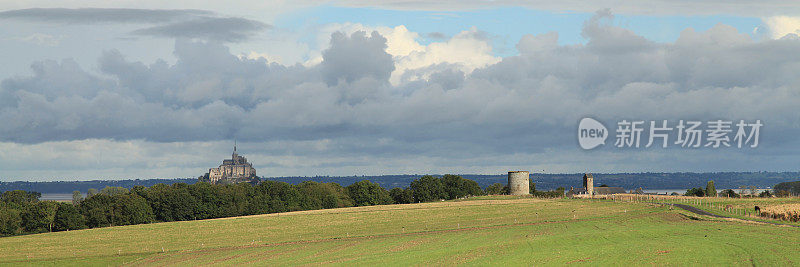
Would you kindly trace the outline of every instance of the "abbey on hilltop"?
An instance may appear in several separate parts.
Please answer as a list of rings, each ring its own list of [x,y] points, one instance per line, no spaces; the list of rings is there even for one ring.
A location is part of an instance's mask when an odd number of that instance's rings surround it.
[[[199,178],[199,182],[208,182],[214,184],[222,184],[241,183],[246,182],[255,184],[259,182],[259,179],[256,175],[256,171],[245,157],[238,155],[236,147],[235,143],[231,159],[225,159],[219,167],[209,169],[209,172]]]

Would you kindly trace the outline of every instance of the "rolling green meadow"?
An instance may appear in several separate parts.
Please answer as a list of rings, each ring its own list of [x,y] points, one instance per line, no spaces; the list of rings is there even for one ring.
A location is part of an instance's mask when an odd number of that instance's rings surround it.
[[[0,265],[235,265],[314,265],[323,264],[346,265],[562,265],[576,263],[608,265],[652,264],[661,265],[800,265],[800,228],[704,218],[666,206],[643,203],[572,199],[544,199],[504,196],[493,196],[431,203],[387,205],[293,212],[229,218],[110,227],[0,238]]]

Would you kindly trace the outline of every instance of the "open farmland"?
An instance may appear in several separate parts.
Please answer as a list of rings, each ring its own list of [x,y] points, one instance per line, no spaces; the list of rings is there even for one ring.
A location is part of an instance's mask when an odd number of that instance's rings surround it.
[[[604,197],[615,201],[680,204],[695,207],[716,215],[754,221],[767,222],[777,224],[800,226],[800,222],[797,217],[800,216],[800,198],[794,197],[772,198],[744,198],[710,197],[676,196],[621,194]]]
[[[561,199],[555,200],[506,197],[494,197],[445,202],[362,207],[274,214],[209,220],[125,226],[0,238],[0,264],[103,265],[183,265],[216,264],[290,265],[330,263],[345,265],[473,264],[556,265],[583,262],[595,264],[653,264],[792,265],[800,264],[800,228],[738,222],[699,220],[682,211],[645,203]]]

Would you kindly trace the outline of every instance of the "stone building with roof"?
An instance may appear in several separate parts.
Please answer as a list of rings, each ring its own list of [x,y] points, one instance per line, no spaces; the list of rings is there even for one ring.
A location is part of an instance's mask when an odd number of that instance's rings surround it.
[[[592,197],[598,195],[608,195],[613,194],[626,193],[625,189],[620,187],[609,187],[605,186],[599,187],[594,187],[593,179],[593,175],[590,173],[585,173],[583,177],[583,188],[578,188],[572,187],[569,191],[565,193],[566,197]]]
[[[258,183],[259,179],[256,175],[256,171],[244,156],[240,156],[237,152],[236,144],[234,147],[231,159],[225,159],[219,167],[215,168],[210,168],[208,172],[199,178],[199,181],[204,182],[208,182],[214,184],[226,184],[247,182],[250,183]]]

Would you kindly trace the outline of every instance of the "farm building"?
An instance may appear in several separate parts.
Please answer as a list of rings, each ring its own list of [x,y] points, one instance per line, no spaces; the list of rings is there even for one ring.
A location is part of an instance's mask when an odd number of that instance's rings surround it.
[[[625,189],[620,187],[594,187],[593,180],[593,176],[590,172],[583,175],[583,188],[576,188],[572,187],[569,191],[565,193],[567,197],[588,197],[598,195],[605,195],[622,193],[626,193]]]

